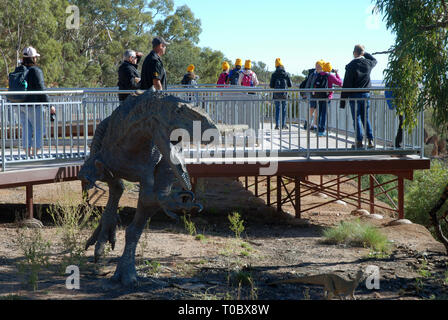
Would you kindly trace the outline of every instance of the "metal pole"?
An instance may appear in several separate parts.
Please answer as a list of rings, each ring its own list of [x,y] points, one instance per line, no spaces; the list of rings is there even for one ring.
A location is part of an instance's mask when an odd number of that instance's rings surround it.
[[[82,99],[82,103],[84,122],[84,160],[87,156],[87,152],[88,136],[88,123],[87,110],[87,106],[85,97],[84,95]],[[95,119],[94,122],[95,124]]]
[[[5,167],[6,161],[5,157],[6,137],[5,129],[6,125],[5,114],[5,108],[4,101],[5,100],[1,99],[1,125],[2,145],[2,171],[5,171]]]

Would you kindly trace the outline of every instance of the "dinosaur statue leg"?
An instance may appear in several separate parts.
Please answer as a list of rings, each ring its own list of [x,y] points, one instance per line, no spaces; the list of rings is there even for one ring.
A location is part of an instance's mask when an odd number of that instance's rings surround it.
[[[105,210],[102,215],[99,225],[86,243],[86,250],[92,245],[96,243],[95,248],[95,262],[97,262],[104,252],[105,244],[109,241],[113,250],[115,246],[116,238],[116,230],[118,219],[117,211],[119,202],[124,190],[124,186],[121,179],[114,179],[107,182],[109,187],[109,198]]]

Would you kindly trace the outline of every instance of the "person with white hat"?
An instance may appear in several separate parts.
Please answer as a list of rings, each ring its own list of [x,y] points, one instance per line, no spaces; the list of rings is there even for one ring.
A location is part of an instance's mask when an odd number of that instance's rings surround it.
[[[42,147],[43,134],[45,133],[45,119],[43,115],[42,107],[46,105],[50,102],[48,94],[37,94],[35,95],[27,95],[25,101],[29,105],[21,108],[22,137],[23,145],[28,151],[28,156],[32,155],[31,151],[35,146],[34,155],[36,157]],[[37,59],[40,55],[35,48],[29,46],[23,49],[22,65],[17,68],[25,68],[26,76],[25,78],[27,85],[26,91],[44,91],[45,89],[44,78],[42,70],[37,65]],[[55,109],[52,105],[50,112],[53,116],[55,113]]]

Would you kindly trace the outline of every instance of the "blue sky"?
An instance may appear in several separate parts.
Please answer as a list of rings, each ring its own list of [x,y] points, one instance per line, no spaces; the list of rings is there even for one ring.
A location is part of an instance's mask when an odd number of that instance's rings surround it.
[[[358,43],[365,44],[367,52],[386,51],[394,42],[395,37],[386,28],[382,18],[371,14],[372,0],[348,0],[340,1],[332,0],[227,0],[223,1],[209,0],[175,0],[176,7],[185,4],[191,8],[196,17],[200,19],[202,24],[199,46],[222,51],[232,64],[238,58],[265,62],[270,70],[274,70],[274,62],[277,57],[281,58],[287,71],[294,74],[301,74],[302,70],[312,68],[316,61],[322,59],[330,61],[335,69],[339,69],[342,78],[345,72],[345,66],[352,58],[353,46]],[[379,80],[383,79],[383,71],[387,66],[387,55],[376,56],[379,65],[372,71],[372,80]]]

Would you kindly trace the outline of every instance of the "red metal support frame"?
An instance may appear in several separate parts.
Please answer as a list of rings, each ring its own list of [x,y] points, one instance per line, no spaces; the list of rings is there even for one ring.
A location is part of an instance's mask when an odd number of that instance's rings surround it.
[[[399,219],[404,219],[404,178],[401,176],[399,176],[398,179],[398,211]]]
[[[33,212],[33,204],[34,206],[33,199],[33,185],[31,184],[27,184],[26,187],[26,203],[27,217],[28,219],[32,219],[34,217]]]

